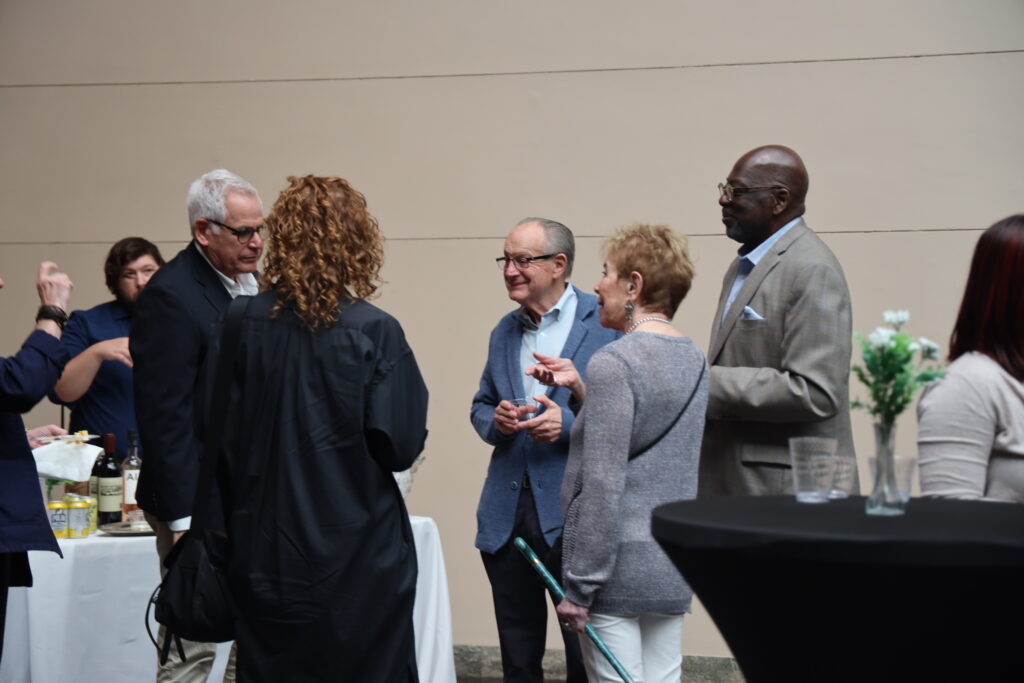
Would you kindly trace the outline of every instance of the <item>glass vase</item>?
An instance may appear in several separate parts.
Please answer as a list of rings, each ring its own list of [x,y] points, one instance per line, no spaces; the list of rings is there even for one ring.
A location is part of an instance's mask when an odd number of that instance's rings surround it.
[[[905,514],[905,504],[901,496],[897,485],[894,452],[895,424],[889,423],[876,422],[874,426],[876,455],[876,469],[872,492],[866,501],[865,510],[868,515],[891,516],[896,516]]]

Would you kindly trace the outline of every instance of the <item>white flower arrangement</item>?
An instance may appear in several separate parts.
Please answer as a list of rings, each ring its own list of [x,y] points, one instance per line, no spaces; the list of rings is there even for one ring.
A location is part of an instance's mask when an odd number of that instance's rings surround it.
[[[892,425],[910,403],[914,394],[922,385],[944,375],[944,371],[937,365],[923,365],[923,361],[938,361],[939,345],[921,336],[915,341],[901,329],[911,319],[907,310],[888,310],[883,313],[883,320],[890,326],[877,328],[866,339],[858,334],[854,335],[862,350],[863,365],[855,365],[853,371],[869,391],[870,396],[867,401],[855,400],[852,407],[866,409],[883,424]],[[920,360],[915,363],[914,354],[920,354]]]

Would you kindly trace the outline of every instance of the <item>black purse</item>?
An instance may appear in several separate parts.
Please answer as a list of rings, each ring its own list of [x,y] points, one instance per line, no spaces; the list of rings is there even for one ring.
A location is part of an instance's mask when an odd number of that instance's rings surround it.
[[[164,643],[158,645],[161,664],[167,661],[172,641],[176,643],[179,656],[185,661],[185,653],[180,639],[202,642],[226,642],[234,639],[234,611],[230,591],[225,572],[228,558],[228,538],[223,530],[209,528],[211,497],[222,437],[217,431],[223,423],[231,380],[233,360],[232,353],[237,348],[242,318],[251,297],[238,297],[230,303],[225,320],[210,399],[205,431],[205,439],[190,528],[169,552],[164,561],[167,572],[150,599],[156,620],[166,627]]]

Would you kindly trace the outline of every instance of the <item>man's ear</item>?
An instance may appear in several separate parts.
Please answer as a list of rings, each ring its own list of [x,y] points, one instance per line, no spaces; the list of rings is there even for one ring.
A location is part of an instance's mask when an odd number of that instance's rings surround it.
[[[201,246],[205,247],[209,245],[210,239],[209,240],[211,226],[207,220],[203,218],[197,218],[195,224],[193,234],[195,239]]]
[[[787,188],[781,187],[773,190],[773,204],[772,211],[773,215],[780,215],[786,210],[792,198],[790,191]]]
[[[554,275],[557,277],[563,276],[568,263],[567,256],[563,253],[559,253],[552,257],[551,261],[555,266],[555,271]]]

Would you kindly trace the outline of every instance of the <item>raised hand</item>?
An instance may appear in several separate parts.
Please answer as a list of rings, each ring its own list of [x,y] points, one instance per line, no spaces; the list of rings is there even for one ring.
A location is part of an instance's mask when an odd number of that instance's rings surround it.
[[[525,374],[535,377],[541,383],[550,386],[568,387],[576,400],[582,402],[586,391],[585,385],[571,359],[534,353],[534,356],[539,362],[530,366],[526,369]]]
[[[67,274],[60,272],[57,264],[51,261],[44,261],[39,265],[37,280],[37,290],[42,306],[56,306],[67,312],[68,305],[73,284]]]

